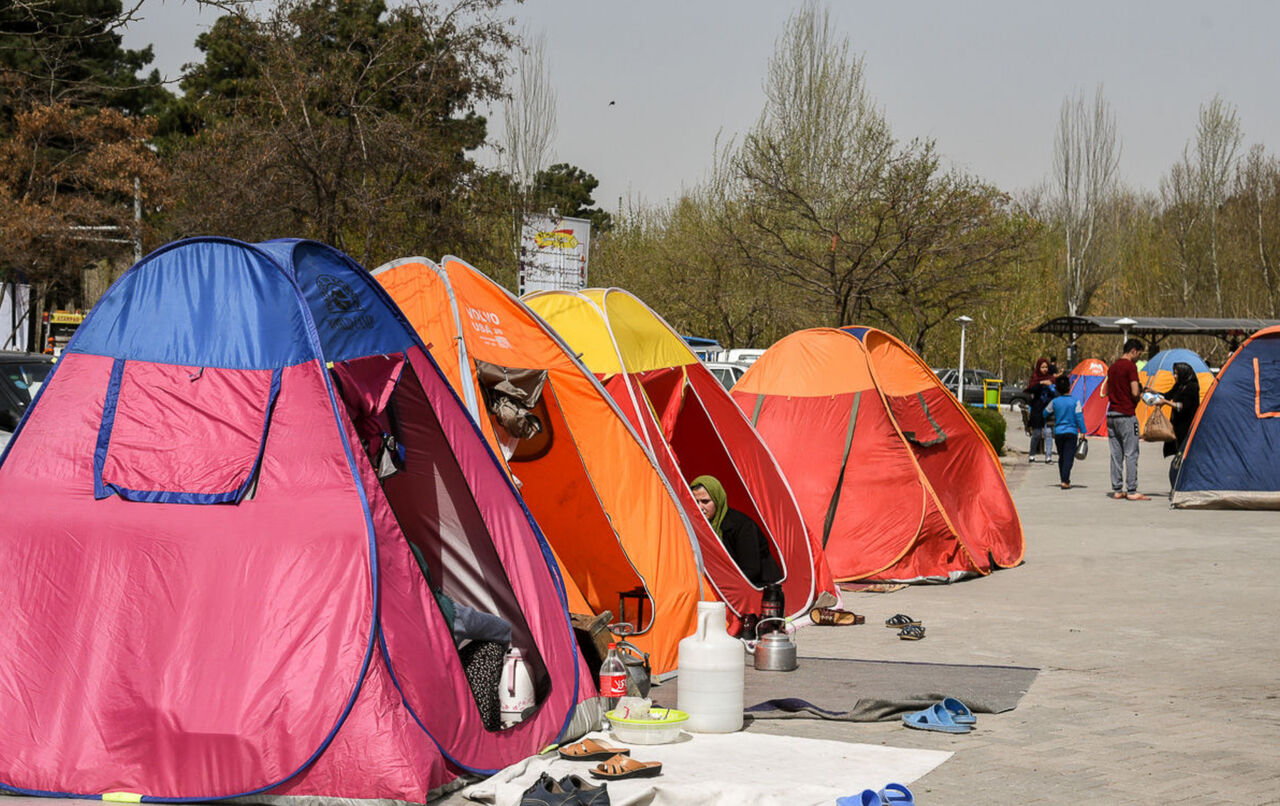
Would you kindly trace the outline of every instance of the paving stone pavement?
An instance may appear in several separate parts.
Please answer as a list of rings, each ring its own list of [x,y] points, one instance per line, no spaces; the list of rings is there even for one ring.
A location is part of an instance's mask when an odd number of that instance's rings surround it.
[[[855,724],[795,720],[754,722],[747,730],[955,751],[953,758],[911,786],[920,804],[1280,804],[1280,629],[1276,623],[1280,604],[1280,512],[1176,511],[1167,505],[1168,465],[1157,444],[1143,444],[1139,464],[1140,489],[1154,499],[1145,503],[1110,500],[1107,441],[1097,439],[1087,460],[1077,463],[1071,491],[1059,488],[1056,465],[1029,464],[1024,453],[1006,460],[1007,478],[1023,523],[1028,549],[1023,566],[949,586],[914,586],[891,594],[846,593],[845,605],[867,617],[867,627],[806,629],[799,634],[803,653],[877,659],[1035,666],[1042,670],[1016,710],[1000,715],[980,715],[976,732],[958,736],[911,731],[891,723]],[[905,612],[926,623],[926,640],[906,643],[879,625],[896,612]],[[1026,441],[1010,419],[1010,439],[1025,449]]]

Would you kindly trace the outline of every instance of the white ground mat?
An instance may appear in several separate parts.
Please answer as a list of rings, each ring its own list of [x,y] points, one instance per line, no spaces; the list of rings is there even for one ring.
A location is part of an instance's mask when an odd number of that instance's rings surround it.
[[[739,806],[743,804],[833,804],[838,797],[858,794],[865,789],[879,790],[891,782],[910,784],[950,758],[950,752],[738,732],[730,734],[683,734],[683,740],[664,745],[629,745],[634,759],[664,763],[661,776],[607,782],[612,806]],[[557,779],[574,773],[594,783],[601,783],[588,774],[596,763],[563,761],[553,752],[523,760],[461,791],[465,798],[498,806],[517,806],[524,791],[545,771]],[[589,736],[612,746],[626,746],[607,734],[595,733]]]

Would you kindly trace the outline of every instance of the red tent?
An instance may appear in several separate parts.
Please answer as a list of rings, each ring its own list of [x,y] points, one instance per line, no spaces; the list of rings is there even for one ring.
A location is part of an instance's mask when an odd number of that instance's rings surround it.
[[[796,332],[774,344],[735,385],[732,395],[772,450],[794,489],[812,538],[821,544],[833,574],[840,580],[946,581],[1020,564],[1024,549],[1023,533],[998,460],[990,444],[963,407],[913,351],[888,333],[868,328],[821,328]]]

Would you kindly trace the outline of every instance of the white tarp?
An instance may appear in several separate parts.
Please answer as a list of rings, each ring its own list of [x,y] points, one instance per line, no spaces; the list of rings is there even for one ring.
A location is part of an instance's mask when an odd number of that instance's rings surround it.
[[[548,290],[578,290],[586,288],[590,237],[590,221],[583,219],[530,214],[524,218],[521,235],[519,281],[519,294]]]
[[[833,804],[838,797],[860,794],[864,789],[880,790],[888,783],[910,784],[947,760],[952,752],[904,748],[742,732],[727,734],[683,734],[683,740],[663,745],[627,745],[636,760],[663,762],[661,776],[607,782],[612,806],[741,806],[745,804]],[[517,806],[523,793],[545,771],[557,780],[572,773],[598,784],[589,774],[595,763],[563,761],[553,752],[523,760],[462,791],[463,798],[503,806]],[[617,747],[620,743],[612,736],[594,732],[591,737]]]

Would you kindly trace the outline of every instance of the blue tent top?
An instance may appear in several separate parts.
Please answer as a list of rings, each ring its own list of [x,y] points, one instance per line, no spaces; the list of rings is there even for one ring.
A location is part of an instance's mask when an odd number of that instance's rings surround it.
[[[1280,509],[1280,331],[1279,327],[1265,329],[1247,340],[1226,362],[1207,397],[1203,401],[1186,444],[1179,474],[1176,480],[1173,504],[1179,507],[1234,507]]]
[[[1184,348],[1173,348],[1159,351],[1148,361],[1143,369],[1150,377],[1162,370],[1172,373],[1174,364],[1179,363],[1188,363],[1195,373],[1206,373],[1210,372],[1209,368],[1202,358],[1192,351]]]
[[[179,365],[248,369],[274,369],[320,358],[331,361],[403,351],[419,339],[380,285],[361,267],[342,252],[318,242],[294,239],[270,241],[254,245],[226,238],[202,237],[174,242],[156,250],[126,272],[93,308],[67,347],[67,351]]]

